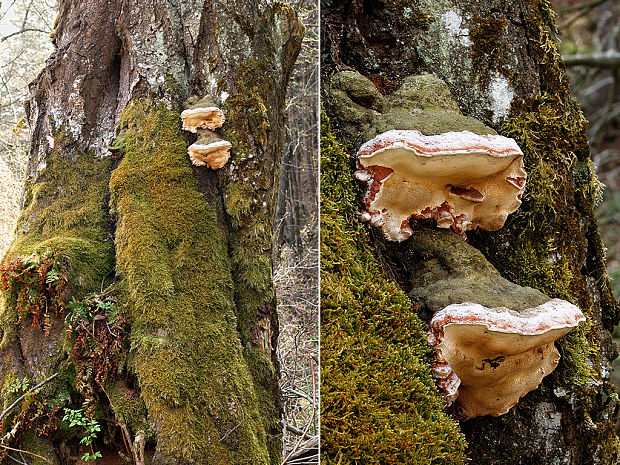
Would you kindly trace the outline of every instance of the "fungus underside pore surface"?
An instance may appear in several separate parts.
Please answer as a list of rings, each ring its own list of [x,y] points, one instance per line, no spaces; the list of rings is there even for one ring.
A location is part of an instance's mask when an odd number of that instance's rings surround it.
[[[397,286],[388,280],[370,251],[369,230],[358,221],[358,193],[347,155],[332,134],[325,116],[322,125],[321,154],[321,309],[322,319],[321,340],[322,378],[321,391],[322,413],[322,461],[326,464],[432,464],[465,463],[465,442],[457,424],[443,411],[444,403],[437,394],[430,372],[430,353],[424,328],[409,300]]]
[[[267,464],[266,437],[259,413],[252,379],[242,353],[234,310],[233,287],[225,241],[217,227],[216,215],[197,190],[186,156],[186,145],[179,127],[179,114],[140,100],[124,109],[121,121],[127,139],[125,157],[111,177],[112,205],[118,215],[117,242],[117,270],[127,286],[130,305],[128,313],[132,328],[131,342],[135,349],[130,362],[137,375],[150,418],[157,423],[160,453],[168,457],[193,459],[203,463],[222,464]]]

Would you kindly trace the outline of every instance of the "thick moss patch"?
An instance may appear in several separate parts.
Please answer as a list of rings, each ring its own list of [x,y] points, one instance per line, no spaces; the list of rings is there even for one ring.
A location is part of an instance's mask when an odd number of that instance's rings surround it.
[[[107,215],[108,185],[110,160],[100,159],[89,153],[79,153],[73,156],[66,155],[60,145],[58,150],[50,152],[46,158],[46,164],[35,181],[28,181],[24,209],[18,221],[16,236],[4,259],[5,264],[20,257],[27,257],[34,253],[41,255],[48,253],[57,254],[64,265],[63,271],[68,278],[67,295],[82,295],[99,288],[106,277],[111,273],[114,263],[113,243],[111,239]],[[2,295],[0,303],[0,319],[3,331],[2,348],[15,339],[15,323],[18,318],[16,293],[7,292]]]
[[[117,270],[127,285],[130,307],[128,312],[132,327],[132,367],[137,375],[149,417],[157,424],[158,454],[175,459],[194,459],[197,463],[224,464],[269,464],[265,435],[250,374],[242,354],[234,311],[233,288],[225,242],[218,229],[215,214],[197,190],[186,153],[186,145],[179,127],[179,115],[153,103],[141,101],[129,105],[124,111],[121,122],[125,137],[124,158],[111,177],[112,205],[118,216],[116,240],[117,250]]]
[[[386,278],[369,249],[367,231],[357,220],[356,193],[347,155],[334,139],[325,118],[321,143],[322,194],[321,227],[321,309],[322,315],[321,344],[322,383],[321,388],[322,418],[322,464],[441,464],[465,462],[465,442],[457,424],[443,411],[443,402],[437,394],[430,372],[430,350],[426,342],[425,331],[410,301],[397,286]]]

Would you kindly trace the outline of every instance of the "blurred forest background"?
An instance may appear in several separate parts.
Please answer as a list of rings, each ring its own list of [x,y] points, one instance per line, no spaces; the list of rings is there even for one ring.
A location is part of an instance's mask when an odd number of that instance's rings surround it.
[[[599,225],[607,251],[607,266],[616,298],[620,298],[620,3],[616,0],[551,0],[558,15],[558,24],[561,53],[567,66],[574,97],[581,105],[589,124],[589,140],[599,179],[605,186],[602,200],[597,209]],[[610,376],[620,392],[620,358],[616,358],[614,373]],[[614,334],[616,345],[620,347],[620,326]],[[620,434],[620,422],[616,428]]]
[[[281,382],[285,411],[283,455],[287,464],[318,464],[318,202],[318,2],[314,0],[301,0],[292,3],[305,27],[305,38],[289,87],[287,98],[287,144],[282,158],[280,187],[276,222],[274,256],[274,276],[279,302],[280,328],[279,352],[282,374]],[[57,9],[56,0],[0,0],[0,259],[9,246],[17,218],[21,209],[26,174],[29,133],[24,121],[24,101],[28,99],[28,85],[37,75],[54,49],[52,41]]]

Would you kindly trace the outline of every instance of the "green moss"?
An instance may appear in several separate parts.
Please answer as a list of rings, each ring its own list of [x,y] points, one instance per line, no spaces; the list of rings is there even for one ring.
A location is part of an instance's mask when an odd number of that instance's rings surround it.
[[[25,434],[20,448],[25,451],[35,454],[48,460],[46,461],[29,454],[24,454],[25,459],[27,456],[28,463],[34,465],[49,465],[50,462],[55,465],[60,463],[56,454],[55,448],[49,439],[43,438],[37,435],[36,431],[32,430]]]
[[[378,112],[382,112],[386,105],[385,99],[371,81],[357,72],[348,70],[336,73],[331,77],[331,85],[334,90],[339,90],[345,92],[353,105],[349,105],[348,112],[353,112],[358,105],[367,110],[374,110]]]
[[[28,182],[26,187],[25,204],[18,221],[16,236],[4,259],[5,263],[20,256],[28,256],[35,252],[41,254],[47,251],[60,254],[67,266],[68,294],[79,296],[99,288],[106,277],[111,273],[114,263],[114,255],[107,213],[108,183],[111,162],[88,153],[80,153],[72,158],[58,150],[54,150],[46,158],[46,166],[41,172],[37,180]],[[0,321],[4,330],[2,347],[6,348],[9,343],[14,340],[17,317],[14,295],[3,295],[0,304]]]
[[[409,300],[398,287],[386,278],[370,251],[368,232],[357,220],[357,198],[348,157],[331,134],[326,117],[323,122],[321,146],[322,191],[321,230],[321,304],[322,320],[321,341],[322,462],[326,464],[440,464],[465,462],[465,442],[456,423],[443,411],[443,402],[437,394],[430,372],[430,350],[426,342],[424,328]]]
[[[471,241],[489,252],[487,256],[506,277],[520,284],[534,287],[553,297],[563,298],[577,304],[587,317],[587,322],[561,339],[557,345],[562,356],[559,367],[543,381],[542,391],[569,392],[573,412],[571,425],[597,424],[580,438],[583,457],[591,456],[602,463],[616,463],[618,455],[618,440],[614,432],[614,403],[601,402],[601,397],[612,391],[603,373],[608,361],[603,359],[611,351],[603,331],[611,331],[618,320],[618,305],[611,294],[603,256],[603,249],[592,209],[600,197],[601,188],[592,168],[586,130],[587,123],[581,111],[570,95],[569,83],[555,41],[555,15],[548,0],[529,0],[529,11],[524,23],[533,58],[539,66],[541,93],[526,101],[514,101],[510,117],[497,129],[501,134],[514,138],[523,150],[528,179],[522,207],[510,217],[504,228],[496,233],[482,234],[484,241],[478,241],[475,234],[470,236]],[[533,395],[520,401],[520,407],[535,406],[540,399]],[[486,444],[479,444],[475,451],[475,460],[484,460]]]
[[[588,162],[589,151],[585,134],[586,122],[580,110],[567,94],[545,92],[538,97],[526,103],[499,128],[501,134],[514,138],[523,150],[525,167],[528,174],[528,181],[522,207],[511,217],[510,225],[523,224],[521,232],[512,246],[514,252],[509,261],[510,266],[504,271],[508,278],[520,284],[534,287],[553,297],[559,297],[577,304],[587,316],[592,317],[592,302],[581,276],[581,264],[586,257],[580,241],[585,240],[575,207],[575,190],[588,197],[591,206],[600,195],[600,187]],[[587,337],[589,330],[582,328],[565,338],[560,344],[566,376],[578,385],[585,385],[590,377],[595,376],[588,363],[588,354],[583,347],[589,347],[589,339],[594,338],[594,333]],[[576,185],[571,182],[575,171],[579,172],[580,183]],[[555,234],[556,230],[566,230],[568,234]]]
[[[110,180],[113,208],[118,212],[117,245],[117,270],[125,282],[132,333],[131,367],[137,375],[149,418],[157,424],[159,454],[178,459],[193,459],[200,463],[223,464],[268,464],[267,440],[257,406],[258,402],[238,337],[234,310],[233,287],[226,245],[218,229],[215,214],[197,190],[186,152],[186,145],[179,129],[179,115],[149,101],[131,103],[124,111],[121,120],[125,133],[125,156]]]
[[[586,122],[576,104],[571,100],[567,102],[560,94],[545,93],[525,104],[525,105],[500,126],[500,133],[513,138],[518,142],[524,153],[524,161],[528,175],[527,187],[524,197],[524,207],[519,210],[516,215],[527,216],[528,223],[533,224],[541,219],[555,216],[557,205],[567,205],[575,193],[571,186],[566,187],[567,183],[560,181],[569,177],[578,159],[588,155],[589,151],[585,136]]]
[[[228,245],[234,284],[234,298],[238,329],[245,359],[250,369],[267,440],[271,465],[281,464],[281,426],[279,419],[282,415],[275,349],[279,330],[276,310],[277,306],[272,274],[273,222],[275,211],[281,151],[283,145],[282,102],[278,84],[288,79],[303,36],[303,29],[292,7],[284,2],[275,2],[265,20],[252,25],[254,37],[259,41],[260,55],[237,67],[235,75],[236,92],[223,103],[227,119],[224,129],[224,138],[232,143],[231,169],[217,172],[224,200],[224,211],[228,222]],[[286,37],[286,43],[279,46],[271,39],[274,28]],[[237,16],[235,19],[243,29],[249,26]],[[281,74],[273,72],[282,67]]]
[[[474,25],[471,29],[469,36],[472,43],[470,52],[472,61],[472,67],[481,86],[486,86],[491,76],[494,71],[503,74],[508,74],[505,66],[506,56],[506,48],[503,42],[503,38],[508,20],[491,15],[487,17],[474,17],[473,20]]]
[[[547,443],[522,445],[515,441],[511,431],[526,431],[548,402],[563,402],[561,433],[578,430],[578,441],[573,444],[582,460],[598,463],[618,463],[619,442],[614,430],[617,413],[616,396],[605,374],[614,350],[607,335],[618,322],[618,305],[611,294],[603,256],[603,248],[592,209],[600,197],[600,186],[592,170],[585,119],[570,94],[569,84],[555,41],[555,15],[548,0],[529,0],[523,24],[525,37],[539,76],[540,94],[526,100],[514,99],[509,118],[497,128],[500,134],[514,138],[523,150],[528,179],[522,205],[498,232],[468,234],[470,242],[484,251],[489,260],[510,280],[542,290],[549,296],[566,299],[579,306],[588,320],[555,344],[562,355],[557,369],[544,379],[540,388],[524,397],[510,414],[497,418],[482,418],[471,420],[461,426],[471,445],[472,460],[478,463],[496,462],[509,463],[517,456],[527,463],[551,462],[559,456]]]
[[[477,134],[491,134],[495,132],[483,123],[471,117],[467,117],[456,113],[432,111],[428,112],[419,112],[415,113],[407,109],[398,109],[397,109],[381,115],[374,119],[371,127],[363,133],[362,140],[369,140],[384,132],[394,129],[409,129],[414,127],[422,133],[427,135],[440,134],[444,132],[452,131],[456,128],[462,128]]]
[[[239,88],[237,93],[226,100],[223,105],[225,110],[228,123],[225,128],[225,139],[233,144],[231,151],[233,159],[238,155],[246,153],[250,147],[257,143],[262,150],[267,150],[267,140],[270,124],[265,96],[271,89],[269,83],[266,89],[264,76],[269,73],[269,62],[253,59],[247,64],[239,67],[237,84]]]
[[[17,377],[17,376],[14,370],[10,369],[5,372],[2,378],[2,381],[0,385],[0,394],[3,401],[3,410],[9,407],[22,393],[17,388],[24,380]],[[30,384],[26,378],[28,385]]]
[[[459,304],[465,302],[475,302],[490,308],[505,307],[517,311],[521,311],[548,302],[549,298],[538,290],[517,285],[502,277],[496,269],[489,263],[481,252],[469,244],[459,235],[450,230],[439,230],[435,228],[417,228],[413,238],[409,243],[407,251],[409,260],[415,268],[410,281],[408,291],[425,315],[431,315],[452,304]]]
[[[420,74],[406,77],[399,88],[389,97],[391,107],[398,107],[408,109],[419,109],[425,111],[450,112],[460,114],[459,108],[446,83],[431,74]]]
[[[62,125],[58,127],[52,127],[51,134],[54,139],[55,146],[58,150],[69,147],[75,140],[73,136],[66,126]]]
[[[135,390],[131,389],[122,381],[113,381],[108,384],[105,391],[108,398],[118,420],[124,424],[136,435],[143,431],[148,441],[154,442],[156,439],[155,425],[148,421],[147,416],[148,413],[143,400]]]

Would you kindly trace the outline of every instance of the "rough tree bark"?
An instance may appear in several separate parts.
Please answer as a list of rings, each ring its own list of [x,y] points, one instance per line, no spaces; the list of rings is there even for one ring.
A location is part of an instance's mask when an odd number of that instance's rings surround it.
[[[332,75],[341,70],[354,70],[369,78],[385,96],[394,91],[407,76],[429,72],[446,82],[462,113],[474,117],[507,136],[514,138],[524,151],[528,182],[522,205],[499,232],[468,232],[468,240],[509,280],[576,303],[587,317],[587,325],[556,343],[562,355],[559,367],[508,413],[499,417],[484,416],[458,424],[465,435],[472,463],[491,464],[617,464],[619,448],[614,426],[618,412],[617,395],[609,382],[609,371],[616,352],[609,336],[618,322],[618,305],[611,292],[605,269],[604,250],[592,211],[601,193],[590,159],[585,120],[571,96],[555,41],[555,17],[548,0],[522,0],[475,2],[465,0],[384,2],[380,0],[335,2],[322,1],[322,79],[326,112],[342,146],[353,156],[362,141],[352,135],[351,120],[363,126],[364,114],[352,114],[359,105],[370,108],[374,104],[368,93],[350,91],[349,95],[356,103],[348,112],[335,102]],[[416,280],[416,260],[428,260],[432,253],[420,252],[415,236],[400,245],[386,242],[373,230],[371,244],[376,258],[415,303],[420,297],[410,283]],[[323,354],[323,401],[361,395],[345,389],[335,395],[333,383],[341,355],[331,351],[332,333],[349,331],[347,326],[330,327],[334,318],[329,301],[322,320]],[[323,404],[324,456],[328,463],[340,454],[353,460],[351,443],[337,435],[341,424],[334,418],[342,404]],[[329,211],[330,202],[340,202],[340,215],[346,215],[360,199],[342,196],[342,184],[336,190],[326,170],[337,168],[331,148],[324,156],[322,189],[328,186],[322,211]],[[323,293],[332,297],[333,273],[340,273],[333,255],[324,255]],[[438,435],[437,460],[420,459],[411,463],[450,463],[463,460],[456,454],[444,455],[452,446]],[[414,419],[412,444],[420,449],[416,438],[429,426]],[[328,232],[332,222],[323,224],[322,237],[330,239],[339,232]],[[349,165],[341,175],[352,181]],[[428,404],[427,413],[435,415],[432,402]],[[403,411],[392,411],[392,417],[403,416]]]
[[[117,305],[127,324],[126,339],[116,343],[114,368],[104,370],[94,354],[105,349],[97,327],[102,319],[110,329],[115,316],[98,312],[84,347],[77,349],[79,319],[69,334],[60,314],[30,330],[32,314],[16,294],[27,284],[8,284],[2,294],[1,397],[7,407],[18,395],[8,387],[25,378],[40,380],[57,371],[61,374],[37,395],[38,413],[24,403],[3,421],[4,432],[19,421],[18,433],[3,443],[41,454],[56,463],[72,463],[88,449],[78,444],[81,432],[60,421],[65,407],[75,408],[84,400],[85,411],[104,426],[93,449],[103,453],[102,463],[115,463],[121,453],[139,463],[277,464],[281,461],[280,406],[276,349],[278,326],[271,268],[272,233],[284,132],[285,91],[304,33],[292,8],[285,3],[265,1],[62,1],[53,40],[57,49],[30,89],[32,97],[27,107],[31,144],[25,207],[18,223],[16,238],[4,259],[4,273],[20,257],[55,254],[58,270],[69,280],[60,292],[63,303],[76,298],[78,308],[98,299]],[[186,150],[196,136],[181,132],[179,114],[187,97],[209,95],[228,117],[219,135],[233,144],[231,161],[219,171],[190,166]],[[108,150],[114,141],[114,155]]]

